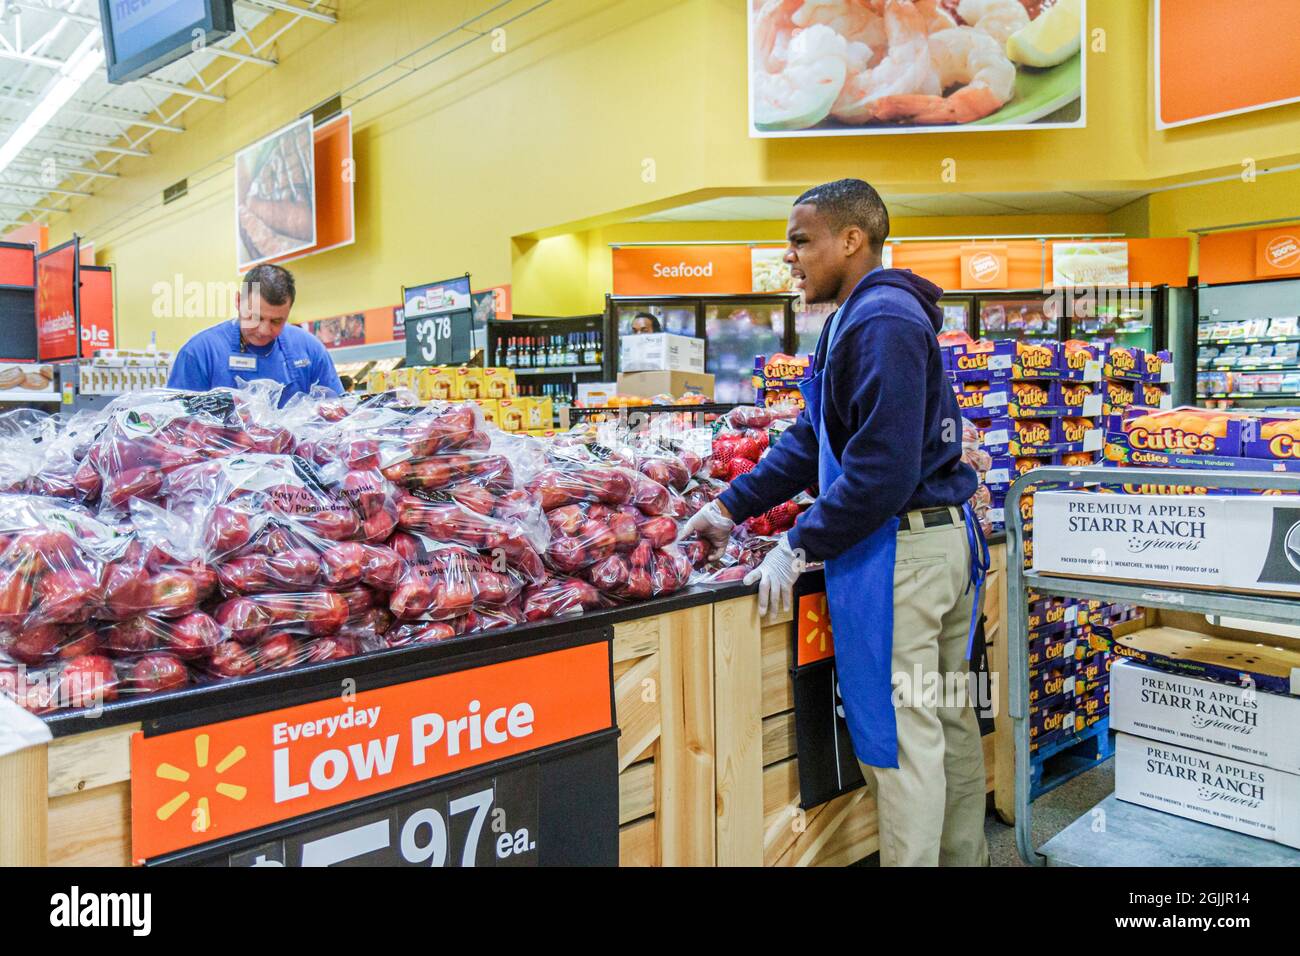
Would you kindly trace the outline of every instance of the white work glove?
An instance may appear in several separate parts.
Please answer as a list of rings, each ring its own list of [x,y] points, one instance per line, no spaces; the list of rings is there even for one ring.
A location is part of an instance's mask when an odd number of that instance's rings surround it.
[[[792,550],[786,534],[781,534],[776,547],[769,552],[759,566],[748,573],[742,582],[747,585],[759,582],[758,600],[760,617],[767,616],[770,608],[772,617],[777,615],[778,607],[787,612],[792,610],[794,583],[804,569],[805,562],[802,555]]]
[[[724,513],[721,505],[716,501],[710,501],[683,525],[677,540],[680,541],[694,533],[711,546],[709,560],[717,560],[724,554],[736,523]]]

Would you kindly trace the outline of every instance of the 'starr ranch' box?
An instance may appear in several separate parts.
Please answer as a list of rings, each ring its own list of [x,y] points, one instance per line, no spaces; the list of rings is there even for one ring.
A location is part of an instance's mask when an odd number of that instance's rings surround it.
[[[1042,491],[1036,496],[1034,570],[1041,573],[1124,580],[1145,584],[1157,582],[1262,593],[1300,594],[1300,502],[1285,496],[1132,496],[1073,491]]]
[[[1300,847],[1300,776],[1217,755],[1123,733],[1116,736],[1115,775],[1115,795],[1121,800],[1294,847]]]
[[[1293,773],[1300,774],[1300,699],[1262,692],[1253,685],[1237,686],[1161,671],[1121,659],[1111,669],[1112,729]]]

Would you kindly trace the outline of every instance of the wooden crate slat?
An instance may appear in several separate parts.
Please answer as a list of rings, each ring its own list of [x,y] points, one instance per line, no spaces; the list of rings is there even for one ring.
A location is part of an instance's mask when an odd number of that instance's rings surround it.
[[[653,760],[645,760],[631,765],[619,774],[619,824],[623,825],[653,814],[655,793],[655,769]]]
[[[46,865],[48,837],[45,791],[48,772],[47,745],[38,745],[24,748],[0,757],[0,867]]]
[[[789,625],[764,626],[761,635],[762,661],[762,713],[765,717],[793,708],[793,684],[789,673],[792,660]]]
[[[141,724],[135,723],[57,739],[49,745],[49,765],[48,796],[52,798],[127,780],[130,776],[130,741],[133,734],[141,729]]]
[[[619,769],[621,771],[638,759],[645,750],[659,738],[661,731],[661,697],[663,690],[660,674],[660,655],[656,654],[641,659],[615,683],[615,700],[617,720],[621,733],[618,741]],[[647,686],[646,681],[654,682]]]
[[[659,658],[661,715],[658,772],[657,832],[662,866],[712,866],[716,859],[715,826],[716,811],[714,746],[713,615],[710,604],[660,616]]]
[[[616,624],[613,644],[613,659],[615,663],[646,656],[658,650],[660,635],[659,625],[660,615]]]
[[[653,816],[619,828],[619,865],[623,867],[650,866],[657,865],[656,821]]]
[[[130,787],[129,780],[67,795],[49,800],[49,865],[102,866],[131,866],[130,851]]]
[[[792,710],[765,718],[763,722],[763,765],[766,767],[795,755],[796,746],[795,725],[795,716]]]
[[[809,811],[806,827],[777,858],[775,866],[808,866],[832,839],[853,812],[862,812],[862,803],[868,799],[865,787],[836,798],[823,805],[815,816]],[[874,806],[871,811],[874,817]]]
[[[762,669],[761,646],[753,639],[758,626],[757,604],[750,596],[716,605],[713,610],[714,639],[717,863],[724,866],[761,866],[763,857],[761,836],[763,821],[762,791],[758,783],[762,773],[764,744],[761,710]]]

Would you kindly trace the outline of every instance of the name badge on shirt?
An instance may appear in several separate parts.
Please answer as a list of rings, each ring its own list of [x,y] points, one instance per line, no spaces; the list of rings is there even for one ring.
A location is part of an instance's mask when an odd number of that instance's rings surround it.
[[[311,362],[310,358],[303,358],[292,361],[295,368],[305,368],[310,366]]]
[[[249,355],[238,355],[232,354],[229,358],[229,368],[236,370],[256,370],[257,366],[257,361],[255,356]]]

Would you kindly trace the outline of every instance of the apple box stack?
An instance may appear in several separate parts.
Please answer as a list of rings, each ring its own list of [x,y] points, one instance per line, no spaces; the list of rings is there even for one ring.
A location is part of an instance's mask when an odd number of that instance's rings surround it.
[[[1113,728],[1118,731],[1116,749],[1116,795],[1120,799],[1215,826],[1300,848],[1300,739],[1294,732],[1300,713],[1300,651],[1230,638],[1199,635],[1191,641],[1186,631],[1152,627],[1119,642],[1112,676],[1114,696]]]

